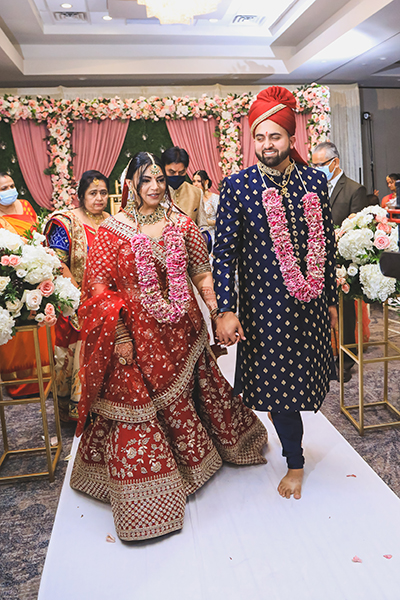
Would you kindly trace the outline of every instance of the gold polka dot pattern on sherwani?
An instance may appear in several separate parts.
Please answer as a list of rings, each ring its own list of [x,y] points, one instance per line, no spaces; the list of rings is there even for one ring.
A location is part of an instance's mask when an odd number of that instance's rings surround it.
[[[242,392],[245,403],[253,409],[271,411],[318,410],[329,388],[329,381],[332,375],[332,357],[328,306],[337,303],[334,267],[335,240],[325,184],[316,170],[297,164],[287,184],[287,193],[283,198],[290,233],[295,255],[304,275],[308,236],[308,228],[303,214],[302,199],[306,192],[316,192],[321,200],[325,229],[327,257],[325,267],[325,289],[320,297],[307,303],[299,301],[290,295],[285,286],[278,262],[272,246],[267,219],[262,202],[262,192],[267,187],[277,187],[282,180],[280,171],[270,170],[272,177],[268,178],[268,169],[261,170],[255,165],[225,179],[221,193],[217,224],[214,267],[216,289],[220,310],[235,310],[239,304],[239,317],[245,332],[246,341],[239,343],[234,392]],[[239,278],[239,300],[235,287],[236,264]]]

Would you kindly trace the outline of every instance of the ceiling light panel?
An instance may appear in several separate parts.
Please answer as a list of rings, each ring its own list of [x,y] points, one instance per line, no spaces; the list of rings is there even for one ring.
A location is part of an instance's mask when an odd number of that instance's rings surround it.
[[[85,0],[70,0],[69,4],[73,4],[71,9],[65,9],[61,8],[61,4],[63,4],[63,0],[46,0],[46,3],[50,12],[54,13],[55,12],[65,11],[74,12],[88,12],[88,8]],[[34,0],[36,4],[38,0]]]
[[[246,0],[246,3],[241,0],[233,0],[228,11],[231,17],[231,22],[236,25],[245,25],[252,26],[256,25],[270,28],[286,11],[286,10],[297,2],[293,0]]]

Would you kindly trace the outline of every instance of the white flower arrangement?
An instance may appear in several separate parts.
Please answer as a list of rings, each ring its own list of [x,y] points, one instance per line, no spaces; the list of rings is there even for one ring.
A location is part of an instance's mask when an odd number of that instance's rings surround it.
[[[396,224],[388,221],[386,210],[378,206],[370,206],[344,220],[339,229],[336,230],[338,245],[336,274],[338,287],[345,294],[352,298],[362,298],[368,302],[376,301],[383,302],[392,297],[397,296],[400,292],[400,281],[383,275],[379,266],[379,258],[384,250],[398,251],[398,229]]]
[[[7,343],[15,333],[15,326],[35,321],[39,326],[53,326],[57,320],[57,316],[61,313],[66,317],[73,316],[79,305],[80,297],[80,292],[69,279],[62,276],[62,264],[52,249],[43,247],[44,236],[34,231],[25,239],[4,229],[0,229],[0,345]]]

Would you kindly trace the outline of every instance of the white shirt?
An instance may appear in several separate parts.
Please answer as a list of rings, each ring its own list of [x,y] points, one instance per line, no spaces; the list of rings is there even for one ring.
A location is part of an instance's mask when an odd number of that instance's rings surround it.
[[[328,190],[329,196],[330,198],[336,185],[338,181],[342,175],[343,174],[343,170],[340,169],[339,174],[333,178],[328,182]]]

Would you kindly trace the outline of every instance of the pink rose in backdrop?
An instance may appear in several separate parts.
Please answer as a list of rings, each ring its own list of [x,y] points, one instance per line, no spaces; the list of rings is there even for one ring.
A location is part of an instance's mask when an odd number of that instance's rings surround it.
[[[383,250],[389,247],[390,243],[390,238],[384,234],[380,234],[375,238],[374,243],[375,247],[379,250]]]
[[[55,311],[54,307],[51,303],[47,303],[44,311],[46,316],[55,316]]]
[[[43,280],[38,287],[44,297],[49,297],[54,291],[54,285],[52,281],[50,280]]]
[[[10,255],[9,258],[9,265],[15,268],[16,267],[20,264],[22,259],[19,256],[15,255]]]
[[[53,326],[57,322],[57,318],[56,316],[46,315],[44,321],[49,327]]]
[[[390,225],[388,223],[380,222],[377,227],[377,231],[378,230],[382,231],[388,234],[390,234],[390,233],[392,229]]]

